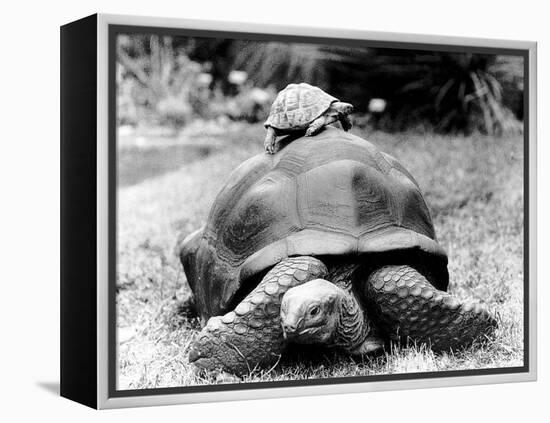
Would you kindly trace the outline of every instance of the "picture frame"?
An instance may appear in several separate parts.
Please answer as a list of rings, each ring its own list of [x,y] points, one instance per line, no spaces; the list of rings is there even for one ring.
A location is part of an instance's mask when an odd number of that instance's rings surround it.
[[[96,409],[311,395],[531,381],[537,376],[536,328],[536,42],[496,40],[299,27],[293,27],[232,22],[198,21],[182,19],[95,14],[61,27],[61,382],[61,395]],[[480,54],[503,54],[520,57],[523,61],[523,115],[521,132],[523,140],[523,325],[523,365],[465,370],[436,371],[271,381],[127,389],[117,389],[119,345],[117,341],[117,208],[120,204],[117,188],[117,140],[119,136],[117,118],[117,37],[121,34],[152,34],[176,37],[192,37],[331,44],[384,49],[435,51]]]

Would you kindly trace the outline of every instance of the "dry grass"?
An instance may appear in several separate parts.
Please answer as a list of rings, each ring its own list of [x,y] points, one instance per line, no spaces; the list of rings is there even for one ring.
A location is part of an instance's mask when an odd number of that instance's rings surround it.
[[[363,375],[522,366],[523,360],[523,163],[522,138],[458,137],[407,134],[391,135],[380,133],[367,134],[356,132],[398,158],[417,179],[431,208],[440,241],[449,253],[451,281],[450,291],[462,298],[473,298],[485,301],[499,316],[499,328],[493,342],[451,354],[436,354],[422,347],[399,348],[385,355],[360,361],[328,351],[311,355],[290,355],[269,371],[255,371],[243,381],[266,381]],[[118,235],[117,311],[119,372],[118,389],[133,389],[180,386],[216,382],[195,375],[187,360],[188,349],[200,327],[196,320],[185,315],[181,305],[188,293],[183,272],[173,250],[179,234],[186,234],[203,224],[214,196],[231,170],[247,158],[262,151],[263,128],[251,125],[223,135],[228,144],[212,149],[212,154],[168,173],[148,179],[136,185],[119,188]]]

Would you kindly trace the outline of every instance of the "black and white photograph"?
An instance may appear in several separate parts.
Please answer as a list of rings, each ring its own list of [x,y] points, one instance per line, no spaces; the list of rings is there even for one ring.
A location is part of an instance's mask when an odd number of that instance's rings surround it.
[[[325,2],[285,0],[261,3],[250,0],[192,2],[116,0],[42,2],[25,0],[7,5],[3,26],[2,97],[3,264],[2,281],[2,421],[185,423],[309,422],[354,423],[363,420],[385,423],[546,422],[550,372],[548,364],[550,269],[544,259],[550,254],[549,131],[550,31],[543,1],[502,2],[415,0]]]
[[[518,50],[307,37],[148,28],[118,27],[111,40],[115,59],[112,65],[115,162],[114,276],[111,302],[115,305],[113,357],[116,392],[205,386],[223,389],[251,384],[257,387],[441,377],[518,372],[527,367],[527,212],[526,55]]]

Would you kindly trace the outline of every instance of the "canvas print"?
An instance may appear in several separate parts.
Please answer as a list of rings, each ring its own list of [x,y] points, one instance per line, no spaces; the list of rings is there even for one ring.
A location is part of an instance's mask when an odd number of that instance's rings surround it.
[[[260,387],[283,383],[383,380],[387,377],[435,377],[487,371],[512,371],[525,365],[525,224],[524,56],[503,50],[476,49],[288,37],[158,30],[118,31],[115,38],[116,134],[116,236],[114,308],[116,391],[207,386],[218,388],[260,382]]]

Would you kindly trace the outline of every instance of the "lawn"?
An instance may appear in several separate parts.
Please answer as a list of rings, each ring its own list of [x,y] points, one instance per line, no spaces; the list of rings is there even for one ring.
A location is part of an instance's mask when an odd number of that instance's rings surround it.
[[[375,358],[365,357],[362,361],[324,350],[321,354],[290,354],[269,371],[256,371],[244,378],[245,382],[470,369],[523,366],[523,136],[493,137],[478,135],[468,137],[405,133],[400,134],[370,133],[355,128],[351,131],[370,141],[380,149],[396,157],[417,179],[431,210],[439,240],[449,254],[450,292],[463,299],[475,299],[485,302],[497,316],[500,325],[492,342],[452,353],[435,354],[423,347],[402,346]],[[232,125],[228,130],[211,136],[207,134],[181,138],[172,145],[160,145],[141,150],[126,146],[119,151],[118,226],[117,301],[118,373],[118,389],[138,389],[216,383],[211,377],[196,375],[187,359],[189,347],[200,328],[198,321],[185,313],[182,304],[189,293],[184,274],[175,252],[176,240],[203,225],[214,197],[231,171],[245,159],[262,152],[263,129],[260,125]]]

